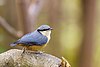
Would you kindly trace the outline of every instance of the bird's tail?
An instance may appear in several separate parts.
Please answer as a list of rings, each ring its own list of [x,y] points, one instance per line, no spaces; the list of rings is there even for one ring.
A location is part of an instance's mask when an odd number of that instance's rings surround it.
[[[13,46],[11,47],[18,45],[16,44],[12,44],[14,43],[10,44],[10,46]]]
[[[17,45],[17,43],[15,42],[13,43],[11,43],[10,46],[12,46],[12,47]]]

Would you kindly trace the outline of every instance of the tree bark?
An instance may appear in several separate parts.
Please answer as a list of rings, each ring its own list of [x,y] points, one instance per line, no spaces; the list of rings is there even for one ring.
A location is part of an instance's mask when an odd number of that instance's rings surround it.
[[[9,50],[8,51],[1,54],[0,55],[0,67],[70,67],[69,63],[67,61],[65,65],[67,66],[63,66],[62,61],[63,63],[64,58],[63,60],[49,54],[44,53],[40,52],[40,53],[29,51],[25,51],[25,53],[23,53],[23,50],[13,49]]]

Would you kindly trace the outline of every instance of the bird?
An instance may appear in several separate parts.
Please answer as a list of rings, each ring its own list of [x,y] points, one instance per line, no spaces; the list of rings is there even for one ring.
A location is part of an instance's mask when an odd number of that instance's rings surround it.
[[[36,51],[40,50],[46,46],[49,41],[51,37],[50,38],[51,33],[51,29],[52,30],[54,29],[52,28],[48,25],[41,25],[41,26],[36,29],[36,30],[21,37],[21,38],[14,42],[9,45],[12,46],[21,46],[25,48],[27,50]]]

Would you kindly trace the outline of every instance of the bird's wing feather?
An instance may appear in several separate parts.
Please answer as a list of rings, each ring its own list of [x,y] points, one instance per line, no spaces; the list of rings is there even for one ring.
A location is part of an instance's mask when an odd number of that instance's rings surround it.
[[[14,46],[18,44],[21,44],[29,46],[34,45],[38,45],[36,46],[46,44],[47,40],[48,40],[46,36],[44,36],[37,31],[35,31],[35,32],[24,35],[22,38],[10,45],[14,45]]]

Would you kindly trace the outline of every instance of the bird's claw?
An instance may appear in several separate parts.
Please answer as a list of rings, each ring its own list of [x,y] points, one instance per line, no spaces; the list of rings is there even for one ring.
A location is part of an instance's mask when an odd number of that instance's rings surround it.
[[[32,53],[37,54],[42,54],[44,52],[42,51],[35,51]]]

